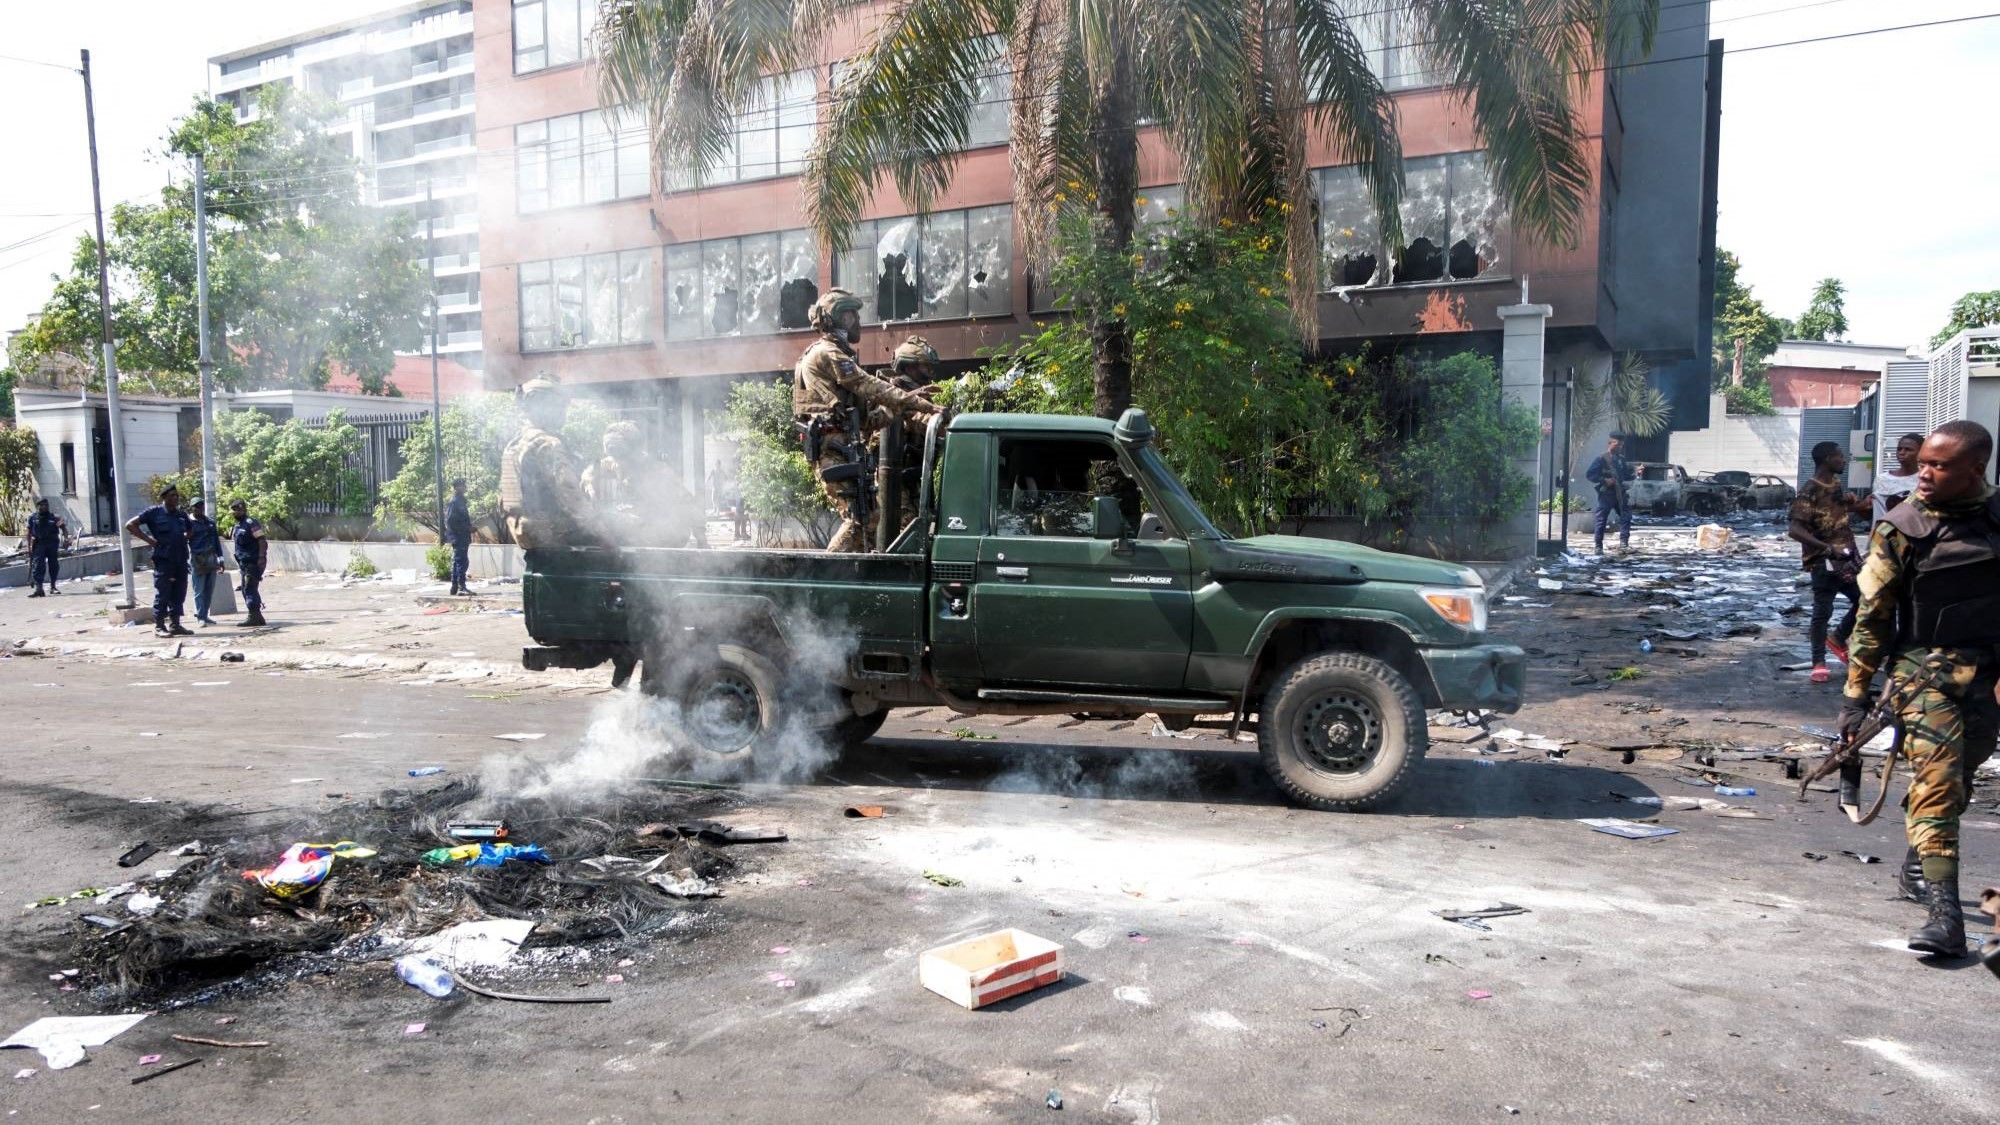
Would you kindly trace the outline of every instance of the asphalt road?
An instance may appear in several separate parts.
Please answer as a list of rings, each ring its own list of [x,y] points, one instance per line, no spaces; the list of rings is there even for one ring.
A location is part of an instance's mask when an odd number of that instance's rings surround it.
[[[790,842],[735,848],[743,873],[672,938],[596,949],[524,974],[524,992],[587,985],[613,993],[612,1005],[520,1005],[418,994],[377,963],[156,1015],[65,1072],[17,1050],[0,1093],[11,1120],[514,1122],[1043,1120],[1277,1122],[1531,1118],[1566,1121],[1990,1121],[2000,1069],[1987,1045],[2000,984],[1974,965],[1931,965],[1898,948],[1920,912],[1890,896],[1900,825],[1852,827],[1821,801],[1801,809],[1780,786],[1744,802],[1773,820],[1662,813],[1681,834],[1643,843],[1591,832],[1575,820],[1636,814],[1608,794],[1692,794],[1667,765],[1578,750],[1562,761],[1498,760],[1440,745],[1396,806],[1373,815],[1326,815],[1285,807],[1245,745],[1146,738],[1146,729],[950,717],[937,711],[894,717],[880,739],[795,784],[747,789],[730,818],[786,826]],[[496,756],[560,761],[622,707],[621,696],[397,681],[379,675],[156,660],[1,659],[7,817],[0,819],[0,903],[118,881],[113,859],[139,837],[169,846],[200,830],[235,831],[405,786],[415,765],[497,777]],[[920,950],[1009,925],[1064,943],[1066,982],[971,1014],[917,986]],[[94,1010],[52,980],[76,909],[7,914],[0,1023]],[[1717,710],[1717,680],[1751,678],[1688,662],[1682,698],[1673,665],[1630,694],[1706,719]],[[272,1041],[267,1049],[195,1051],[204,1064],[134,1087],[141,1055],[189,1056],[172,1033]],[[1631,616],[1602,600],[1540,627],[1567,631],[1564,652],[1615,643]],[[2000,871],[1999,817],[1968,818],[1968,891]],[[1519,724],[1555,735],[1563,716],[1619,712],[1579,691],[1529,710]],[[1529,908],[1477,932],[1431,913],[1501,901]],[[1759,696],[1795,721],[1819,721],[1823,697],[1792,698],[1789,687]],[[1779,641],[1743,640],[1743,661],[1783,660]],[[889,805],[883,820],[843,819],[849,803]],[[956,888],[926,882],[926,869],[962,879]],[[1863,867],[1845,849],[1891,861]],[[512,745],[497,733],[544,733]]]

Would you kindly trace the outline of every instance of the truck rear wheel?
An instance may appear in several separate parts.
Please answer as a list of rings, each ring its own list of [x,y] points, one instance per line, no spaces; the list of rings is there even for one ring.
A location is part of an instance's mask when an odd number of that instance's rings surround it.
[[[845,750],[861,746],[879,732],[889,716],[890,708],[881,707],[867,715],[851,715],[836,722],[827,732],[828,741],[837,748]]]
[[[648,694],[674,705],[672,732],[678,745],[699,757],[722,762],[746,762],[762,750],[774,748],[781,731],[782,674],[770,660],[749,648],[725,644],[680,657],[655,656],[646,660],[640,685]]]
[[[1294,802],[1325,811],[1362,811],[1376,806],[1404,785],[1427,749],[1427,730],[1419,698],[1408,680],[1386,662],[1356,653],[1336,652],[1307,657],[1282,674],[1267,692],[1259,713],[1259,750],[1267,772]]]

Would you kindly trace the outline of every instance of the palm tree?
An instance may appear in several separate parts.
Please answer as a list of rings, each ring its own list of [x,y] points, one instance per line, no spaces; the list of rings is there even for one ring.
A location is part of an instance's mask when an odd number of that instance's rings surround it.
[[[1571,239],[1589,198],[1592,169],[1575,100],[1602,61],[1650,48],[1659,0],[886,0],[868,44],[844,66],[806,166],[803,206],[814,229],[840,251],[883,173],[913,208],[924,213],[950,184],[992,60],[989,35],[1002,35],[1012,83],[1010,118],[1017,236],[1031,265],[1045,265],[1052,249],[1051,204],[1072,180],[1093,203],[1096,249],[1123,253],[1133,240],[1140,121],[1156,124],[1181,163],[1187,207],[1205,219],[1285,215],[1292,304],[1302,330],[1315,325],[1319,268],[1308,141],[1317,133],[1364,170],[1387,246],[1399,243],[1402,158],[1395,103],[1371,67],[1356,21],[1396,13],[1385,26],[1449,81],[1468,109],[1516,228],[1555,243]],[[758,99],[760,77],[817,62],[824,37],[856,7],[841,0],[616,0],[599,26],[602,100],[645,106],[659,153],[670,162],[701,168],[727,150],[734,115]],[[1130,403],[1132,374],[1126,327],[1111,309],[1085,307],[1095,343],[1095,411],[1113,418]]]

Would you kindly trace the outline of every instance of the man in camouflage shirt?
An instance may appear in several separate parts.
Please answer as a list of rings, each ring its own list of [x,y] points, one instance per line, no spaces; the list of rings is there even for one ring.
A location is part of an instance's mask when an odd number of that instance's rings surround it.
[[[927,418],[939,409],[918,394],[904,390],[861,369],[856,360],[862,302],[845,289],[832,288],[815,303],[810,313],[812,326],[822,334],[801,356],[794,371],[794,418],[801,423],[819,422],[823,444],[815,469],[829,502],[843,520],[827,548],[833,552],[865,551],[868,532],[858,517],[857,490],[873,490],[875,481],[863,479],[836,481],[827,479],[826,472],[851,463],[836,445],[862,450],[869,435],[846,433],[848,407],[859,404],[864,419],[877,407],[888,413],[874,424],[898,424],[911,418]]]
[[[1846,465],[1846,452],[1837,442],[1823,441],[1812,447],[1815,476],[1800,487],[1790,510],[1790,536],[1802,545],[1802,565],[1811,578],[1813,605],[1809,628],[1812,663],[1811,680],[1823,684],[1831,679],[1824,660],[1829,647],[1844,662],[1847,657],[1846,641],[1853,627],[1860,595],[1854,580],[1860,564],[1849,517],[1867,506],[1842,487]],[[1829,645],[1828,628],[1836,596],[1846,596],[1849,606]]]
[[[1964,928],[1958,894],[1959,818],[1967,806],[1972,774],[1993,752],[2000,719],[1995,679],[2000,679],[2000,501],[1984,477],[1993,437],[1979,424],[1960,420],[1940,426],[1923,443],[1914,495],[1875,526],[1859,582],[1862,598],[1853,635],[1841,716],[1842,734],[1855,730],[1872,704],[1872,677],[1884,666],[1898,679],[1918,675],[1934,652],[1942,657],[1945,670],[1940,683],[1917,694],[1900,714],[1901,750],[1911,764],[1913,776],[1905,801],[1908,854],[1901,879],[1904,894],[1928,906],[1928,922],[1909,939],[1911,949],[1954,957],[1965,954]]]
[[[603,538],[588,519],[588,506],[581,487],[578,464],[560,437],[568,405],[560,385],[547,375],[531,378],[516,393],[524,421],[520,432],[503,453],[499,491],[502,509],[515,542],[524,549],[602,545]]]

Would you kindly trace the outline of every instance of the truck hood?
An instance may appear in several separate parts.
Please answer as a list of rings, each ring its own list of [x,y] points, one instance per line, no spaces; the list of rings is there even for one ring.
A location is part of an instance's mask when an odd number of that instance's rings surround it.
[[[1209,543],[1212,575],[1221,580],[1352,584],[1367,581],[1383,581],[1440,586],[1473,586],[1482,584],[1475,571],[1459,565],[1380,550],[1336,540],[1284,535],[1268,535]]]

